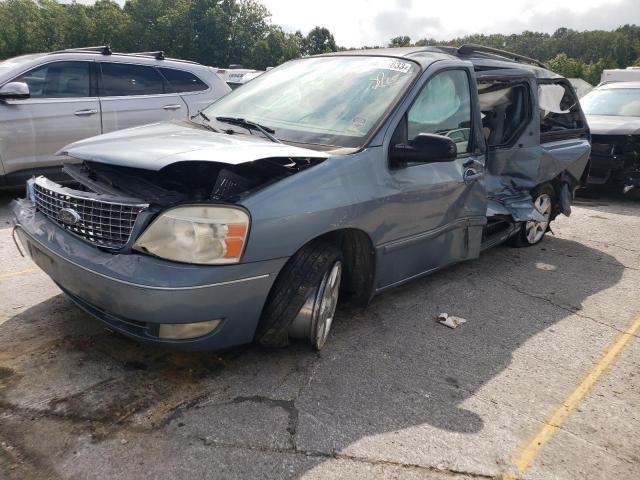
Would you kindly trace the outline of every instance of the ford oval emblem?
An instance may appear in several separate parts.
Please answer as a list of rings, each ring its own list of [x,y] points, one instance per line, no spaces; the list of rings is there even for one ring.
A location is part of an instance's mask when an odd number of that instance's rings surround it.
[[[70,225],[74,225],[78,223],[81,219],[79,213],[74,210],[70,208],[63,208],[58,212],[58,216],[59,220],[65,224]]]

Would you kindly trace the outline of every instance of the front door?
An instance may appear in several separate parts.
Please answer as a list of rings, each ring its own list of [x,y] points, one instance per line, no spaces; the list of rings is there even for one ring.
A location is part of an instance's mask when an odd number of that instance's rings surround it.
[[[59,61],[45,64],[19,76],[11,81],[27,83],[30,90],[30,99],[10,100],[0,103],[0,154],[6,175],[22,172],[26,174],[33,170],[41,170],[46,167],[57,167],[61,165],[63,158],[54,156],[56,152],[69,143],[100,134],[101,130],[99,101],[92,91],[90,77],[90,62],[78,61]]]
[[[170,89],[158,71],[153,66],[110,62],[100,62],[101,69],[100,98],[102,113],[103,132],[105,133],[146,124],[187,117],[187,106],[178,93],[167,93]]]
[[[423,133],[447,136],[457,144],[457,156],[454,160],[407,164],[403,166],[390,166],[390,185],[395,193],[387,199],[388,229],[385,233],[386,242],[381,246],[378,289],[396,284],[460,260],[477,257],[480,249],[482,229],[486,221],[486,194],[483,180],[485,156],[479,128],[480,117],[477,108],[477,94],[473,73],[470,69],[458,68],[443,70],[433,75],[418,94],[394,133],[391,144],[403,143],[409,146],[418,135]]]

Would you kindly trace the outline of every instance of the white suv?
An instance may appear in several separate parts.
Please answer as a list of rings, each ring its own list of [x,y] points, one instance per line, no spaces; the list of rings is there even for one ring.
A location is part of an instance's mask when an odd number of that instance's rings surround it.
[[[151,52],[132,54],[112,53],[109,47],[92,47],[41,54],[25,55],[0,62],[0,186],[19,184],[34,173],[61,175],[61,159],[55,155],[60,148],[72,142],[104,133],[150,123],[175,119],[187,119],[231,90],[216,73],[216,69],[192,62],[165,58],[163,52]]]

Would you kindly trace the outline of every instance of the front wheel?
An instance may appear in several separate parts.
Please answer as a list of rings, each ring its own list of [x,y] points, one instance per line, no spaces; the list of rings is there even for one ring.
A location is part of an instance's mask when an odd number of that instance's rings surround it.
[[[555,206],[555,190],[549,185],[544,185],[532,191],[533,203],[535,209],[545,218],[542,220],[529,220],[523,223],[519,232],[512,239],[510,243],[514,246],[521,247],[533,246],[540,242],[549,228]]]
[[[292,338],[309,339],[314,350],[320,350],[324,345],[328,337],[337,305],[342,274],[342,262],[336,259],[325,272],[319,285],[311,292],[302,308],[290,326],[289,334]]]
[[[335,245],[320,241],[308,244],[293,256],[285,266],[275,282],[264,309],[255,339],[264,346],[277,347],[287,346],[289,337],[309,340],[314,349],[319,350],[323,347],[329,334],[338,300],[343,268],[343,259],[341,251]]]

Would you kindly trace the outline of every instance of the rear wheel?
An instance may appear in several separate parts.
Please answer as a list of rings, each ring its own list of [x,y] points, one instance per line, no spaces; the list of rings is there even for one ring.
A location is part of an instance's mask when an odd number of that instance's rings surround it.
[[[541,242],[549,228],[556,202],[555,190],[549,185],[543,185],[532,192],[533,202],[535,209],[545,218],[542,220],[529,220],[523,223],[518,234],[513,237],[510,243],[514,246],[519,247],[531,246]]]

